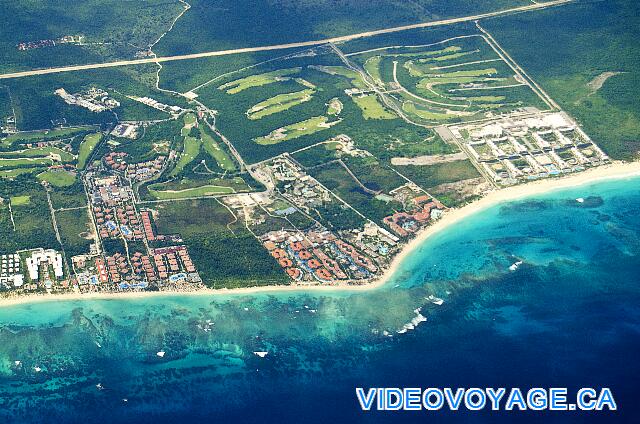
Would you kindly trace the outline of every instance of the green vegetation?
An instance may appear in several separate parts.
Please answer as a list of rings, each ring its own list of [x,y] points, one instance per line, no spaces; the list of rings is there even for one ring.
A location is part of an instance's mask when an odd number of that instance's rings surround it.
[[[278,113],[289,109],[295,106],[311,100],[314,90],[308,89],[290,93],[280,94],[257,104],[247,111],[248,118],[252,120],[262,119],[263,117]]]
[[[488,20],[482,24],[509,53],[545,91],[575,118],[587,133],[612,157],[618,159],[633,159],[640,151],[640,106],[639,98],[640,46],[637,41],[640,37],[640,3],[632,0],[613,0],[606,2],[578,2],[555,9],[520,15]],[[600,89],[596,90],[588,84],[606,72],[624,72],[606,80]]]
[[[115,59],[132,57],[137,50],[136,46],[146,46],[153,42],[166,30],[182,8],[181,3],[162,0],[148,0],[142,3],[118,0],[84,0],[80,2],[73,2],[68,0],[32,2],[21,0],[5,2],[3,13],[0,17],[0,69],[4,72],[19,69],[102,62]],[[15,46],[21,42],[55,39],[66,35],[84,35],[83,45],[71,44],[58,44],[54,47],[47,47],[34,50],[18,51]]]
[[[362,111],[364,119],[375,119],[379,120],[390,119],[395,119],[398,117],[379,102],[377,95],[373,94],[369,94],[365,95],[356,95],[352,97],[353,100]]]
[[[317,168],[312,171],[312,175],[316,178],[330,190],[345,200],[359,212],[368,218],[380,222],[385,217],[392,214],[401,205],[389,203],[376,199],[377,190],[367,190],[351,177],[344,167],[337,163],[330,163]],[[329,214],[325,218],[342,229],[341,218]],[[347,225],[353,225],[353,223],[347,222]]]
[[[249,191],[250,188],[241,176],[232,178],[220,178],[190,179],[186,178],[165,182],[152,184],[148,186],[149,193],[153,198],[161,200],[180,199],[196,197],[213,196],[223,194],[229,194]]]
[[[426,166],[416,166],[412,165],[394,167],[401,173],[422,187],[428,190],[433,187],[437,186],[441,184],[454,182],[479,177],[480,175],[469,159],[458,161]]]
[[[34,173],[43,169],[44,168],[16,168],[14,169],[4,170],[0,170],[0,178],[10,178],[8,179],[14,178],[20,175]]]
[[[74,173],[63,170],[49,170],[44,172],[37,175],[37,178],[42,181],[46,181],[50,184],[57,187],[68,187],[74,185],[76,181],[76,174]]]
[[[333,98],[328,104],[327,114],[331,116],[335,116],[339,115],[342,111],[344,106],[339,98]]]
[[[45,192],[43,187],[25,174],[10,182],[0,179],[0,198],[6,200],[0,202],[0,252],[14,252],[21,249],[46,248],[60,249],[56,239]],[[9,202],[11,202],[11,213],[9,209]]]
[[[78,160],[77,165],[77,169],[83,170],[86,167],[87,161],[102,138],[102,136],[99,132],[94,134],[90,134],[85,137],[79,148]]]
[[[91,224],[87,209],[75,209],[56,212],[56,218],[61,238],[61,241],[68,259],[76,255],[88,253],[90,245],[93,241],[90,230]]]
[[[226,151],[222,149],[212,136],[204,129],[205,127],[203,124],[200,128],[200,134],[202,139],[202,143],[205,151],[214,159],[223,170],[227,171],[232,172],[237,170],[235,164]]]
[[[69,128],[61,128],[43,131],[21,132],[0,139],[0,146],[6,148],[11,146],[16,143],[28,142],[47,141],[62,138],[72,137],[86,132],[91,129],[87,127],[73,127]]]
[[[277,263],[245,227],[223,206],[214,199],[199,199],[163,203],[157,206],[158,216],[156,223],[158,230],[161,234],[170,234],[179,233],[188,245],[191,256],[201,276],[207,285],[217,288],[253,285],[286,284],[288,279]]]
[[[26,195],[22,196],[14,196],[10,198],[11,205],[14,207],[19,206],[29,205],[30,203],[30,196]]]
[[[197,156],[200,150],[201,146],[200,140],[194,137],[188,135],[184,137],[184,145],[183,150],[173,170],[171,171],[170,176],[175,176],[179,174],[184,170],[186,166],[193,162]]]
[[[150,193],[158,199],[162,200],[175,199],[179,199],[197,197],[211,196],[225,194],[231,194],[235,192],[233,188],[224,186],[208,185],[197,187],[198,188],[185,189],[172,191],[168,190],[163,191],[161,190],[156,190],[150,187],[149,189]]]
[[[353,70],[343,66],[314,66],[314,68],[320,71],[325,72],[331,75],[336,75],[344,77],[350,80],[351,84],[356,88],[361,89],[367,89],[368,87],[361,74]]]
[[[274,130],[269,135],[255,139],[256,143],[262,145],[276,144],[293,139],[318,132],[329,128],[339,121],[329,122],[329,118],[325,116],[318,116],[293,124]]]
[[[257,75],[253,75],[248,77],[229,82],[218,87],[221,90],[226,90],[227,94],[237,94],[247,89],[275,83],[290,75],[292,75],[300,72],[300,68],[292,68],[290,69],[284,69]]]
[[[53,164],[53,160],[49,158],[17,158],[13,159],[0,159],[0,169],[5,168],[30,167],[41,166],[47,166]]]

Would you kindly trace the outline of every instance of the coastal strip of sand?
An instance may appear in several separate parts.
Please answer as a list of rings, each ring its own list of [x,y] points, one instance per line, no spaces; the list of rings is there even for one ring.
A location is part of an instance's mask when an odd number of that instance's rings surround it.
[[[453,226],[471,215],[493,206],[527,197],[545,194],[555,191],[608,180],[640,177],[640,162],[623,163],[617,162],[611,164],[558,178],[540,180],[525,184],[493,191],[481,199],[463,207],[448,211],[442,218],[419,233],[416,238],[409,242],[394,259],[391,265],[380,278],[369,284],[359,285],[288,285],[226,289],[206,289],[190,292],[174,292],[170,291],[156,292],[90,293],[38,294],[0,298],[0,307],[4,307],[28,303],[59,301],[75,301],[115,299],[120,300],[156,297],[235,295],[293,292],[313,292],[350,291],[354,292],[379,288],[391,279],[402,263],[409,256],[430,237]]]

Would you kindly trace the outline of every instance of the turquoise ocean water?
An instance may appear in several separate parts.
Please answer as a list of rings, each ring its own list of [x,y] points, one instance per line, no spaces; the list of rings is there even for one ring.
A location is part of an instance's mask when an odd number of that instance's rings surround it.
[[[627,179],[573,188],[490,208],[430,238],[404,262],[392,280],[382,288],[364,293],[288,293],[264,295],[203,297],[189,296],[127,300],[51,302],[0,308],[0,422],[110,423],[221,422],[249,423],[420,422],[431,419],[451,422],[638,422],[636,384],[640,376],[640,179]],[[611,387],[620,408],[616,413],[556,412],[552,413],[432,412],[360,412],[354,387],[569,387]],[[441,306],[429,301],[431,294],[445,300]],[[520,260],[522,264],[514,271],[509,267]],[[263,358],[253,352],[269,352]]]

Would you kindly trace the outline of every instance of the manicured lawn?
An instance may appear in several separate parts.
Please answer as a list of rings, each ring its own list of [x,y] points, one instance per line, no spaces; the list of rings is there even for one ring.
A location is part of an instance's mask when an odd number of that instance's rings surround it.
[[[376,94],[369,94],[364,96],[353,96],[352,99],[358,106],[362,110],[363,116],[366,119],[384,120],[389,119],[396,119],[398,115],[396,115],[384,107],[380,102]]]
[[[220,146],[214,139],[214,138],[201,128],[200,132],[202,139],[202,143],[205,150],[212,158],[214,158],[221,168],[227,171],[235,171],[236,167],[233,161],[229,156]]]
[[[11,197],[10,200],[12,206],[21,206],[28,205],[30,202],[30,196],[26,195],[22,196],[19,196]]]
[[[81,170],[85,168],[88,160],[91,154],[97,145],[100,141],[102,136],[99,132],[94,134],[90,134],[85,137],[79,148],[77,168]]]
[[[257,120],[267,116],[275,114],[289,109],[295,106],[311,100],[314,90],[310,89],[290,93],[280,94],[257,104],[252,107],[247,113],[248,118],[252,120]]]
[[[68,187],[74,184],[76,180],[76,175],[70,172],[61,170],[50,170],[44,172],[37,175],[37,178],[42,181],[46,181],[52,185],[58,187]]]
[[[220,90],[226,90],[227,94],[237,94],[249,88],[262,86],[278,82],[281,78],[298,73],[302,69],[298,68],[292,68],[290,69],[283,69],[271,72],[255,75],[229,82],[219,87]]]

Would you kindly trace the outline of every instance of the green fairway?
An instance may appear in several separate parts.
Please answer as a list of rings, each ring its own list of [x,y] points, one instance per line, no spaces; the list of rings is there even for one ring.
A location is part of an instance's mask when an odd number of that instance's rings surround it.
[[[416,105],[414,102],[408,101],[403,104],[403,111],[417,116],[426,120],[437,122],[438,121],[447,121],[455,118],[455,114],[450,114],[438,112],[434,112],[427,109],[421,106]]]
[[[340,99],[338,98],[333,98],[328,104],[328,108],[327,113],[328,115],[335,116],[339,115],[342,111],[344,106]]]
[[[189,136],[184,137],[184,148],[174,168],[170,174],[170,176],[175,176],[182,172],[187,165],[194,161],[200,151],[201,143],[197,138]]]
[[[158,190],[149,189],[150,193],[158,199],[161,200],[178,199],[218,195],[223,194],[231,194],[236,191],[230,187],[211,185],[207,185],[202,187],[180,190]]]
[[[185,113],[183,120],[185,124],[185,126],[190,126],[196,123],[197,119],[196,115],[192,113],[187,113],[186,115]]]
[[[28,149],[5,152],[0,152],[0,159],[5,158],[45,158],[50,157],[63,162],[70,162],[74,160],[74,156],[70,153],[56,147],[48,146],[46,147],[30,148]]]
[[[76,179],[76,174],[67,171],[61,170],[51,170],[43,172],[37,175],[37,178],[42,181],[46,181],[52,185],[58,187],[67,187],[71,186],[75,183]]]
[[[14,159],[0,159],[0,169],[5,168],[27,167],[44,166],[52,165],[54,161],[49,158],[16,158]]]
[[[325,116],[318,116],[293,124],[283,127],[273,131],[268,135],[255,139],[256,144],[267,145],[276,144],[293,139],[318,132],[329,128],[340,121],[328,122],[329,118]]]
[[[342,66],[312,66],[312,68],[327,73],[331,75],[338,75],[349,79],[354,87],[360,89],[367,89],[368,87],[363,78],[361,74],[346,67]]]
[[[17,169],[1,170],[0,171],[0,178],[14,178],[20,175],[32,173],[36,172],[41,170],[43,168],[15,168]]]
[[[233,161],[229,156],[220,146],[214,139],[211,135],[209,135],[201,126],[200,130],[200,134],[202,138],[202,144],[206,152],[217,162],[220,167],[226,171],[232,172],[236,170],[236,167]]]
[[[30,202],[30,196],[25,195],[23,196],[19,196],[11,197],[10,200],[11,204],[13,207],[20,206],[24,206],[29,204]]]
[[[368,59],[365,63],[364,67],[367,72],[375,82],[379,85],[384,86],[384,83],[380,72],[380,68],[382,57],[380,56],[375,56]]]
[[[249,88],[262,86],[281,81],[288,76],[300,72],[301,68],[293,68],[289,69],[283,69],[271,72],[255,75],[229,82],[218,87],[221,90],[225,90],[229,94],[237,94]]]
[[[353,96],[352,99],[362,111],[363,117],[368,120],[370,119],[379,120],[396,119],[397,115],[385,108],[380,102],[377,95],[372,94],[361,96]]]
[[[308,89],[290,93],[280,94],[257,104],[247,111],[247,117],[252,120],[257,120],[267,116],[275,114],[289,109],[297,105],[310,101],[314,92],[312,89]]]
[[[99,132],[94,134],[90,134],[85,137],[79,148],[77,168],[81,170],[85,168],[88,160],[97,145],[101,141],[102,136]]]
[[[70,128],[62,128],[44,131],[22,132],[11,135],[5,138],[0,139],[0,145],[6,147],[10,146],[17,141],[34,141],[38,140],[60,138],[65,137],[69,137],[90,129],[89,127],[74,127]]]

